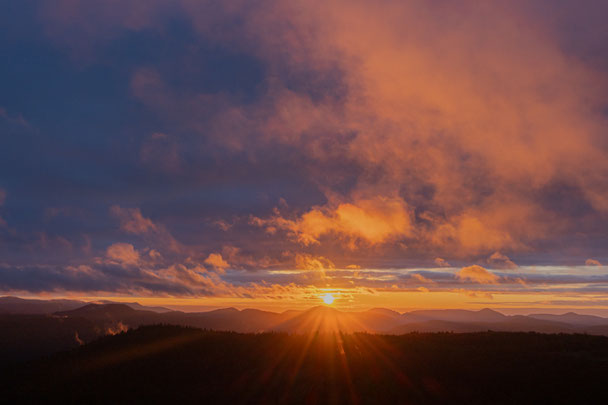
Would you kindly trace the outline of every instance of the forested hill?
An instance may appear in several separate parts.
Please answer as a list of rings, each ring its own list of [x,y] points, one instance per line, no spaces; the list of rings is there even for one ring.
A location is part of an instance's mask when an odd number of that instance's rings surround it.
[[[128,403],[317,404],[420,404],[439,403],[506,404],[605,403],[605,380],[608,373],[608,338],[603,336],[496,332],[470,333],[415,333],[398,336],[365,334],[324,334],[292,335],[281,333],[244,334],[206,331],[174,326],[146,326],[112,336],[107,336],[77,349],[4,371],[2,392],[5,403]]]

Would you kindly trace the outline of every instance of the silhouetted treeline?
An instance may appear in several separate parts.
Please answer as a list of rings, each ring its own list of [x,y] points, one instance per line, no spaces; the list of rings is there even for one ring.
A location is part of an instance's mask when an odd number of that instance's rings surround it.
[[[608,338],[602,336],[495,332],[463,334],[439,333],[392,336],[364,334],[323,334],[291,335],[279,333],[245,334],[206,331],[172,326],[148,326],[113,336],[108,336],[75,350],[5,371],[3,378],[3,398],[9,402],[126,403],[318,404],[415,404],[440,403],[519,404],[523,403],[544,404],[564,403],[579,404],[606,403],[606,378],[608,374]]]

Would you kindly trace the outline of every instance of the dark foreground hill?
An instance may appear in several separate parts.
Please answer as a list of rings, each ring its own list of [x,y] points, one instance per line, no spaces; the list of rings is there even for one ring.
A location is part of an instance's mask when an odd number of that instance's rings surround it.
[[[108,336],[72,351],[4,371],[1,381],[2,399],[8,403],[106,403],[297,404],[429,404],[434,403],[505,404],[606,403],[605,380],[608,373],[608,338],[602,336],[491,332],[464,334],[411,334],[399,336],[360,334],[317,334],[291,335],[279,333],[247,334],[212,332],[173,326],[148,326],[113,336]]]

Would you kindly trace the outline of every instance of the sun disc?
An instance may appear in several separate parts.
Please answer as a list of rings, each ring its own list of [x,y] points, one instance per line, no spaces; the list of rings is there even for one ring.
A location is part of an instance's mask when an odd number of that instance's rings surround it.
[[[323,302],[328,305],[330,305],[334,302],[334,298],[335,299],[333,295],[329,293],[328,293],[322,296],[322,298]]]

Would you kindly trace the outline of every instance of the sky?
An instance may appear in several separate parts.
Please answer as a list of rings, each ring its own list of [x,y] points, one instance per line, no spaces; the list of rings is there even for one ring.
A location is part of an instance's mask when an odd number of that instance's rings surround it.
[[[432,1],[202,0],[25,0],[0,3],[0,294],[33,297],[105,298],[195,308],[230,306],[283,310],[321,304],[324,293],[334,294],[338,308],[538,308],[608,314],[608,34],[606,2],[587,0],[584,7],[570,1]]]

